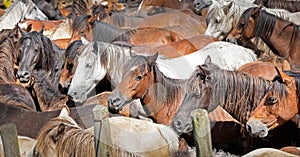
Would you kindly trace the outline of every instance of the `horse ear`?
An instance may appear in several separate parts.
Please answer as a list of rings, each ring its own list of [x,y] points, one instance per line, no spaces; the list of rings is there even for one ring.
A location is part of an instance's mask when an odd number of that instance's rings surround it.
[[[137,54],[135,52],[131,51],[130,52],[130,56],[131,58],[137,56]]]
[[[154,55],[150,56],[147,57],[148,60],[152,63],[156,62],[156,61],[158,57],[158,53],[157,51]]]
[[[59,115],[59,117],[69,117],[70,113],[70,111],[68,107],[66,106],[64,106],[61,111]]]
[[[279,78],[278,79],[279,82],[283,83],[288,86],[290,86],[292,82],[291,77],[287,75],[287,74],[282,71],[280,71],[275,65],[275,68]]]
[[[232,1],[230,2],[226,5],[225,4],[224,11],[226,15],[227,15],[229,11],[232,6],[233,2]]]
[[[59,125],[54,128],[50,131],[50,136],[51,136],[54,143],[56,143],[59,139],[65,130],[65,125],[62,123],[59,124]]]
[[[87,45],[91,42],[89,41],[85,38],[81,36],[81,40],[83,44],[83,45]]]
[[[27,33],[24,31],[23,31],[18,25],[19,32],[20,31],[22,36],[23,36]]]
[[[253,11],[251,14],[251,18],[252,17],[256,18],[259,14],[262,7],[262,4],[259,4]]]
[[[43,35],[44,27],[45,26],[42,26],[40,31],[38,33],[42,35]]]
[[[211,63],[211,58],[209,54],[205,60],[205,63],[203,64]]]
[[[32,24],[29,24],[26,29],[26,32],[30,32],[32,29]]]

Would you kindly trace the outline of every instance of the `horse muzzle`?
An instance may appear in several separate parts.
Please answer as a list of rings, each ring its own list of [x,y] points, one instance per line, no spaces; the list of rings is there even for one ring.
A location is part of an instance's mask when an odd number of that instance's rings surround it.
[[[123,107],[126,103],[126,101],[120,96],[119,95],[121,94],[110,94],[112,95],[108,96],[108,107],[109,111],[111,111],[113,113],[119,113],[119,112]]]
[[[251,136],[263,138],[267,136],[268,134],[268,130],[269,130],[267,126],[262,122],[261,121],[254,118],[250,118],[246,124],[246,129],[250,134]]]
[[[27,71],[21,71],[19,70],[16,75],[16,78],[19,79],[20,82],[23,83],[28,83],[30,80],[31,76],[29,72]]]

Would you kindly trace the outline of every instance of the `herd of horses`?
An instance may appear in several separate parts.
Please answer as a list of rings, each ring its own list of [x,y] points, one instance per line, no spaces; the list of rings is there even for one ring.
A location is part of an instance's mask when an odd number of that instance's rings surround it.
[[[33,140],[28,150],[24,150],[23,156],[95,156],[93,108],[102,105],[106,106],[110,114],[109,120],[116,156],[193,156],[190,149],[194,147],[192,112],[197,109],[207,109],[210,118],[213,147],[239,155],[243,155],[258,148],[267,147],[279,149],[286,146],[293,146],[293,155],[287,148],[277,152],[288,152],[287,156],[300,155],[300,133],[300,72],[300,29],[300,0],[111,0],[76,0],[72,1],[58,0],[14,0],[10,7],[3,10],[4,14],[0,18],[0,124],[12,123],[16,125],[19,137],[25,136]],[[22,151],[25,147],[23,143],[19,143]],[[151,135],[143,132],[151,130]]]

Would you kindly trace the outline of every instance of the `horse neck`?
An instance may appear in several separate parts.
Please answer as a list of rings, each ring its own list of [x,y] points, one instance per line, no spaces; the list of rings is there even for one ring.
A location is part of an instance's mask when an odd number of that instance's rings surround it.
[[[234,18],[234,20],[232,26],[234,27],[238,23],[241,16],[249,7],[250,6],[242,6],[237,4],[237,2],[232,2],[233,4],[232,9],[229,9],[233,11],[232,15]]]
[[[249,117],[251,113],[257,106],[265,94],[266,90],[271,83],[270,81],[264,80],[260,78],[241,73],[222,70],[214,73],[215,77],[216,75],[216,80],[213,80],[215,84],[213,86],[213,93],[211,97],[210,104],[209,108],[212,109],[216,107],[215,105],[217,104],[224,108],[230,114],[235,118],[244,124]]]
[[[100,57],[105,56],[105,58],[101,58],[101,60],[106,60],[107,62],[106,68],[107,70],[108,77],[113,86],[115,86],[121,82],[122,71],[120,67],[122,67],[125,62],[130,59],[130,49],[112,45],[112,44],[107,45],[109,46],[105,46],[106,48],[105,52],[102,52],[107,54],[105,55],[100,55],[102,56]]]
[[[25,5],[24,7],[21,1],[20,3],[21,0],[17,0],[17,1],[12,4],[12,5],[0,19],[0,30],[5,29],[13,29],[19,21],[23,20],[24,18],[24,13],[23,13]]]
[[[152,66],[153,74],[153,79],[152,83],[143,98],[141,98],[141,103],[145,106],[144,108],[148,114],[148,115],[152,116],[154,120],[158,123],[167,125],[171,125],[171,122],[173,118],[178,110],[181,102],[183,98],[185,91],[185,84],[186,80],[182,80],[167,78],[169,77],[164,76],[162,72],[160,72],[156,64],[154,64],[150,66]]]
[[[287,55],[291,54],[289,52],[293,43],[294,42],[300,38],[299,33],[299,26],[295,25],[290,22],[276,17],[276,19],[272,33],[270,35],[266,34],[267,31],[264,31],[266,33],[261,33],[258,37],[261,37],[264,42],[268,45],[273,52],[280,56],[285,57],[290,57]],[[283,43],[287,43],[288,44],[281,44]],[[258,34],[260,33],[256,33],[256,35]]]

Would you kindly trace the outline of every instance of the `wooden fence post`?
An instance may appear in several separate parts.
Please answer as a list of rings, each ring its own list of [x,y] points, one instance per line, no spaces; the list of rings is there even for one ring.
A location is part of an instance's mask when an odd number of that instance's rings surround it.
[[[2,140],[4,151],[5,157],[20,157],[20,153],[17,134],[17,130],[15,124],[11,123],[7,123],[0,126],[0,133]]]
[[[96,157],[111,157],[113,156],[112,151],[112,143],[110,134],[109,117],[109,113],[108,108],[102,105],[98,105],[93,108],[94,124],[94,139],[95,145]]]
[[[195,141],[196,147],[196,151],[197,157],[209,157],[213,155],[212,150],[212,146],[210,128],[210,120],[209,120],[207,111],[204,109],[196,109],[191,113],[193,121],[193,133]]]

